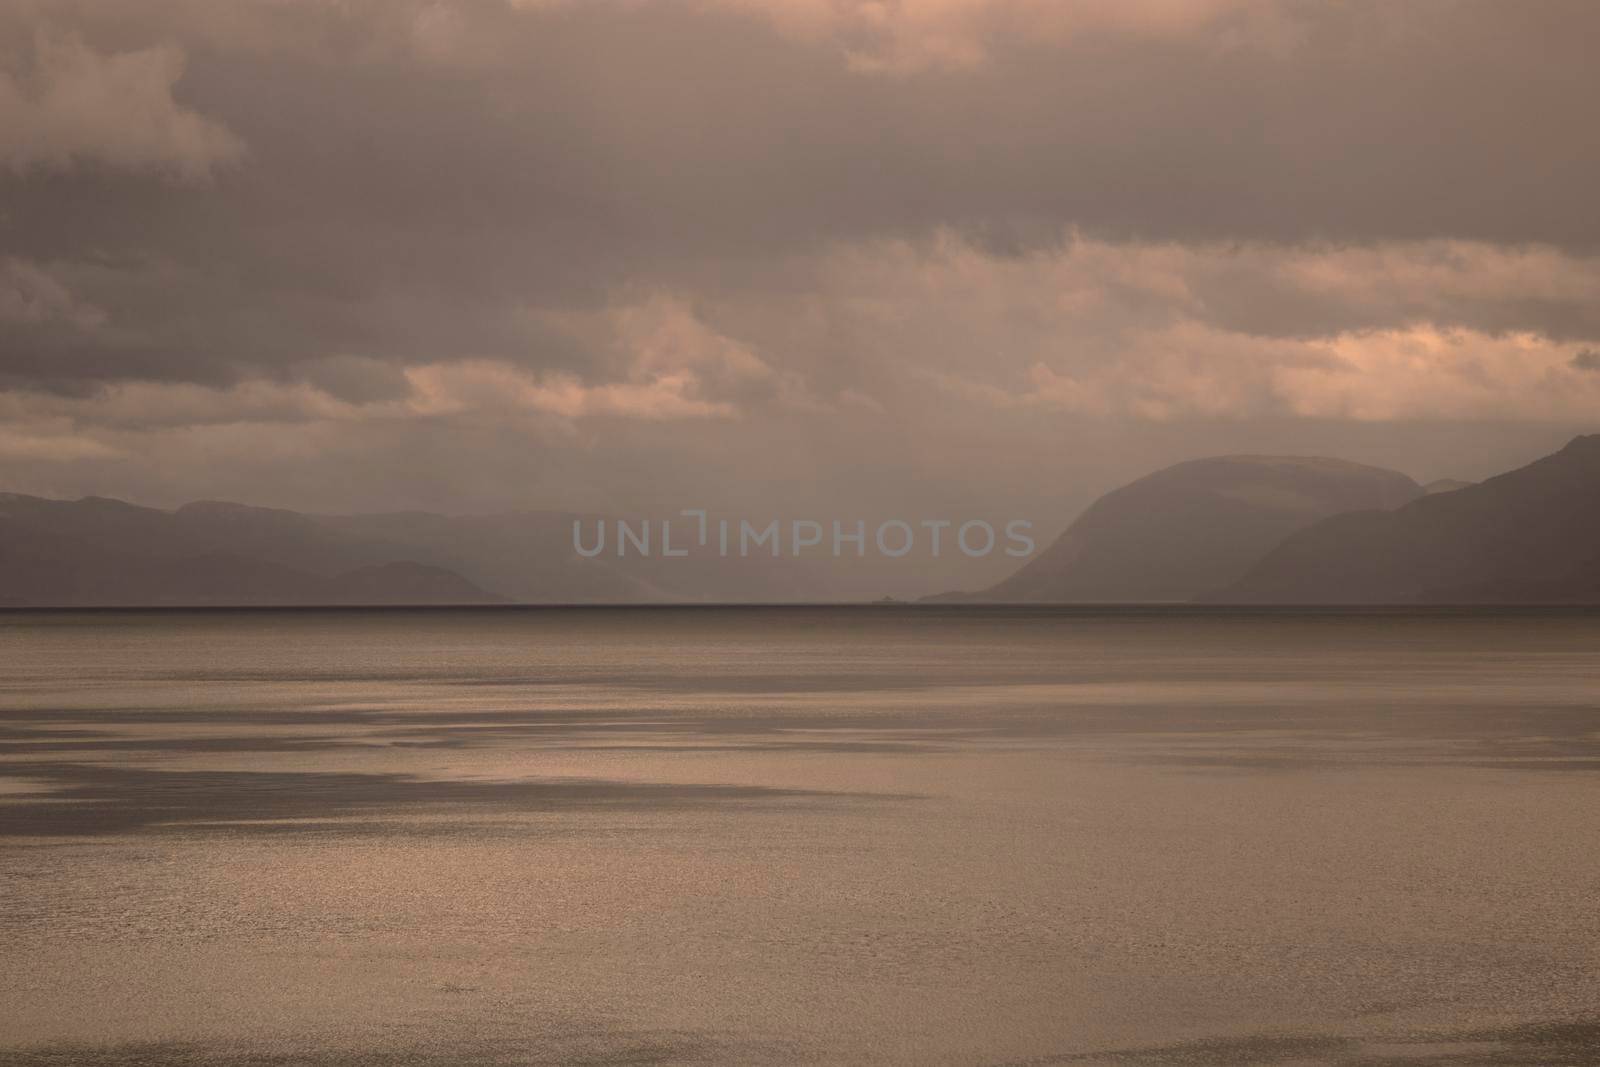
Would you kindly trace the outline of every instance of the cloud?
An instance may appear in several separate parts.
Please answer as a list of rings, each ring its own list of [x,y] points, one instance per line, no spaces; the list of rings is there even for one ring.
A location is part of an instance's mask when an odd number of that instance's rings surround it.
[[[71,432],[53,432],[48,428],[2,426],[0,430],[0,457],[13,461],[27,461],[52,465],[87,460],[93,461],[116,460],[124,455],[119,450],[89,436]]]
[[[1274,388],[1295,415],[1378,421],[1406,418],[1491,419],[1513,418],[1590,421],[1600,418],[1600,383],[1572,369],[1577,347],[1527,333],[1493,336],[1466,330],[1444,330],[1423,326],[1409,329],[1342,335],[1327,343],[1332,359],[1322,365],[1279,368],[1275,373]]]
[[[570,338],[595,366],[632,382],[673,381],[696,396],[712,401],[719,414],[775,406],[822,410],[827,404],[811,393],[802,375],[793,369],[776,369],[749,345],[710,326],[686,297],[662,291],[625,296],[593,311],[547,311],[537,316],[545,326]]]
[[[60,424],[82,432],[163,430],[168,428],[251,423],[293,424],[327,420],[340,421],[363,417],[364,409],[307,384],[254,380],[220,388],[190,383],[126,382],[111,383],[89,394],[72,396],[14,390],[0,393],[0,418],[19,424],[40,419],[60,420]]]
[[[134,379],[108,382],[87,393],[0,392],[0,413],[67,418],[76,429],[126,432],[235,424],[409,424],[439,418],[607,419],[662,423],[783,417],[805,419],[893,418],[925,435],[938,423],[936,393],[1000,421],[1024,409],[1093,419],[1153,422],[1295,418],[1359,422],[1490,418],[1564,422],[1599,415],[1600,382],[1584,373],[1600,330],[1589,295],[1600,288],[1600,260],[1545,247],[1442,241],[1320,246],[1113,241],[1067,232],[1057,244],[1021,254],[998,252],[948,229],[926,239],[856,242],[766,265],[736,287],[622,292],[596,308],[521,306],[505,315],[524,324],[504,354],[452,358],[433,354],[384,359],[346,354],[300,359],[279,373],[222,384]],[[24,324],[80,320],[104,333],[103,312],[80,301],[57,277],[87,274],[11,259],[0,274],[0,316]],[[550,343],[566,353],[566,369],[538,357]]]
[[[10,483],[177,499],[218,493],[342,507],[345,487],[360,486],[368,506],[594,505],[723,491],[788,507],[807,493],[877,504],[887,490],[951,512],[1026,499],[1066,505],[1117,476],[1206,451],[1327,451],[1426,473],[1429,454],[1454,461],[1469,436],[1482,474],[1595,422],[1585,352],[1600,349],[1600,216],[1591,210],[1600,139],[1581,135],[1600,72],[1589,56],[1600,9],[1585,0],[1548,0],[1536,15],[1494,0],[1316,5],[1287,0],[1061,3],[1045,0],[164,0],[16,0],[0,4],[0,381]],[[74,439],[110,450],[63,463]]]
[[[411,367],[406,373],[414,391],[406,406],[420,416],[457,415],[472,411],[531,412],[573,418],[603,416],[655,420],[731,417],[736,413],[731,405],[697,398],[697,383],[693,375],[684,372],[651,374],[642,380],[587,385],[573,376],[560,374],[534,375],[507,363],[483,360],[464,361]]]
[[[0,258],[0,322],[30,326],[46,324],[68,324],[83,330],[91,330],[103,323],[106,316],[102,310],[80,300],[44,266],[14,257]]]
[[[1571,370],[1574,347],[1531,334],[1492,336],[1469,330],[1440,330],[1429,326],[1342,334],[1329,339],[1283,343],[1211,332],[1192,326],[1150,337],[1115,363],[1073,377],[1037,363],[1030,371],[1031,388],[1018,394],[994,393],[990,401],[1002,406],[1029,405],[1099,418],[1124,417],[1153,420],[1292,417],[1367,422],[1495,419],[1582,422],[1600,418],[1600,384]]]
[[[535,414],[565,418],[612,417],[653,420],[734,417],[738,411],[730,404],[701,399],[695,375],[682,371],[650,372],[630,381],[587,384],[569,375],[531,373],[512,364],[493,360],[465,359],[406,367],[402,376],[407,388],[403,395],[351,401],[307,381],[283,382],[255,379],[221,387],[185,383],[123,382],[110,384],[85,397],[0,390],[0,417],[20,422],[42,418],[62,419],[75,428],[135,431],[254,423],[261,424],[351,423],[486,414]]]
[[[184,54],[177,46],[166,45],[112,53],[97,52],[74,36],[57,36],[41,29],[34,34],[32,52],[20,70],[0,70],[0,162],[18,172],[33,169],[60,170],[91,163],[137,171],[150,171],[188,182],[207,181],[218,167],[237,161],[245,153],[242,141],[221,124],[177,103],[172,93],[184,70]]]
[[[1347,246],[1368,256],[1281,258],[1286,269],[1343,270],[1334,292],[1305,277],[1236,285],[1223,273],[1182,269],[1218,322],[1244,332],[1317,333],[1388,321],[1381,290],[1361,299],[1373,321],[1349,322],[1351,287],[1397,270],[1431,271],[1451,285],[1469,276],[1447,261],[1382,262],[1389,249],[1454,238],[1469,256],[1490,248],[1503,273],[1470,272],[1484,299],[1473,329],[1531,328],[1576,338],[1600,316],[1596,302],[1512,306],[1505,292],[1549,287],[1543,273],[1600,244],[1600,216],[1589,210],[1600,140],[1579,137],[1582,101],[1600,91],[1600,69],[1578,53],[1597,9],[1552,3],[1538,20],[1496,3],[1304,5],[1270,0],[1217,4],[896,3],[733,4],[732,0],[599,0],[515,8],[500,0],[244,0],[222,4],[189,0],[33,0],[0,8],[1,67],[31,114],[39,109],[39,49],[96,87],[101,69],[127,62],[140,76],[126,93],[87,92],[96,116],[118,103],[135,113],[52,137],[7,138],[1,151],[36,161],[0,171],[5,250],[43,268],[104,319],[95,332],[7,322],[2,379],[72,391],[118,376],[215,383],[290,375],[334,352],[402,367],[462,352],[590,382],[625,377],[612,345],[583,346],[550,326],[550,310],[593,315],[653,292],[684,300],[772,369],[767,386],[700,369],[707,390],[809,389],[813,364],[825,364],[824,401],[852,382],[847,351],[826,337],[816,353],[777,355],[727,318],[732,296],[765,285],[774,265],[945,231],[1031,268],[1067,227],[1177,264],[1186,248]],[[843,48],[884,56],[894,40],[975,34],[985,58],[974,67],[864,77],[839,60]],[[187,150],[207,138],[169,138],[173,112],[249,145],[249,165],[203,189],[144,176],[219,173],[230,153]],[[1251,27],[1277,21],[1298,28],[1292,62],[1266,48],[1218,49]],[[1455,315],[1474,295],[1439,293]]]
[[[1029,407],[1095,418],[1133,420],[1303,418],[1375,421],[1502,418],[1562,422],[1600,417],[1600,385],[1578,373],[1600,328],[1589,294],[1600,290],[1600,257],[1571,256],[1543,247],[1507,248],[1453,241],[1322,247],[1111,242],[1071,235],[1057,247],[1018,256],[991,253],[953,233],[920,242],[893,241],[839,248],[813,266],[818,301],[829,308],[831,334],[846,334],[851,351],[877,354],[898,368],[900,380],[926,380],[942,392],[1000,411]]]
[[[1487,332],[1536,331],[1569,338],[1600,337],[1600,313],[1591,297],[1600,287],[1600,255],[1565,252],[1549,245],[1503,245],[1459,240],[1311,243],[1109,240],[1069,230],[1054,242],[1018,254],[995,250],[948,228],[921,240],[872,241],[838,245],[816,261],[816,284],[839,297],[890,316],[909,317],[917,304],[949,308],[951,318],[980,314],[986,320],[1082,322],[1152,326],[1193,319],[1244,335],[1303,338],[1423,322],[1467,326]]]
[[[1112,34],[1158,38],[1173,38],[1213,31],[1261,6],[1248,0],[1130,0],[1107,4],[1064,4],[1054,0],[903,0],[887,3],[876,0],[847,0],[837,3],[815,0],[758,6],[746,0],[728,0],[739,7],[763,6],[774,21],[825,35],[842,44],[852,69],[863,72],[903,75],[929,71],[967,71],[990,61],[996,41],[1059,44],[1081,36]]]
[[[674,0],[654,0],[660,5],[736,14],[766,21],[790,38],[833,47],[856,73],[901,75],[970,70],[989,62],[996,41],[1060,43],[1079,36],[1105,33],[1171,38],[1229,27],[1231,43],[1245,40],[1240,27],[1259,29],[1267,24],[1248,16],[1273,7],[1255,0],[1119,0],[1113,3],[1062,3],[1058,0],[700,0],[686,5]],[[590,0],[508,0],[514,10],[547,12]],[[425,23],[432,32],[458,28],[448,20],[455,12],[436,4],[427,9]]]

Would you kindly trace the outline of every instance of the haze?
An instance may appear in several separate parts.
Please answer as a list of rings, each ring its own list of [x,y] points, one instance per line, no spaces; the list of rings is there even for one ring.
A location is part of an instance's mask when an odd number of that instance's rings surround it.
[[[1555,450],[1600,414],[1600,214],[1596,210],[1599,9],[1591,3],[1412,2],[1323,5],[1247,0],[1058,5],[1037,0],[410,1],[5,0],[0,28],[0,489],[50,496],[108,495],[163,507],[205,497],[316,511],[556,509],[650,516],[698,506],[751,515],[1033,518],[1042,544],[1099,493],[1177,460],[1219,453],[1325,454],[1432,478],[1478,479]]]

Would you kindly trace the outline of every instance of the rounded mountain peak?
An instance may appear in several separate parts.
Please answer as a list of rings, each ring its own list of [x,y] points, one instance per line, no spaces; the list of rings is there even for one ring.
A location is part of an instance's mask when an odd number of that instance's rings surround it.
[[[1067,529],[1057,541],[1006,581],[978,597],[982,599],[1082,602],[1183,601],[1233,582],[1259,558],[1291,533],[1331,515],[1353,511],[1393,509],[1417,498],[1423,492],[1414,480],[1398,472],[1344,460],[1315,456],[1227,455],[1187,461],[1159,470],[1104,495]]]

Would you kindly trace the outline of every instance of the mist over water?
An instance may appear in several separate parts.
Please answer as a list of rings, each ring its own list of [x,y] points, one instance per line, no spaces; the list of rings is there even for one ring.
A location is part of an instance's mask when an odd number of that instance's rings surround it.
[[[16,613],[0,620],[0,1063],[360,1064],[754,1062],[1009,1063],[1600,1063],[1600,852],[1600,615],[1581,612],[1339,612],[922,608]]]

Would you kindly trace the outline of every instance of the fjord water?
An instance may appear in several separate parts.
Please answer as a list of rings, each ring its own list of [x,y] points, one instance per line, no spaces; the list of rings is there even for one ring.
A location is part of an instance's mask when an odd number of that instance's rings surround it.
[[[1600,1063],[1600,617],[1574,612],[1334,613],[950,608],[21,613],[0,619],[0,1063],[1238,1063]]]

